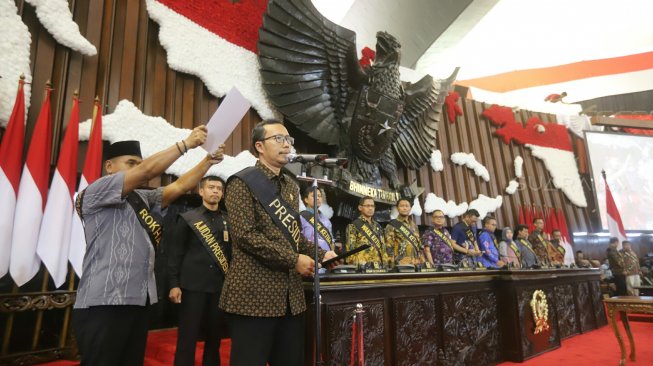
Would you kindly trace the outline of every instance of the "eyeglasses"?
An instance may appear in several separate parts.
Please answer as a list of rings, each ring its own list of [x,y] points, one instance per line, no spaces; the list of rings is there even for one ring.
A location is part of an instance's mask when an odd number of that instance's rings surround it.
[[[277,135],[270,136],[259,141],[266,141],[264,140],[274,139],[275,143],[283,144],[284,141],[291,145],[295,144],[294,143],[294,138],[288,135],[284,136],[284,135],[277,134]]]

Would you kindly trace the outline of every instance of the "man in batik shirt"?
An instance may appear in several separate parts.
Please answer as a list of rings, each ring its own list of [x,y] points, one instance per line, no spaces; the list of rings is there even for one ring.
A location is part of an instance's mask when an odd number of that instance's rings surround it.
[[[390,252],[391,259],[396,265],[401,264],[420,265],[425,262],[419,235],[419,231],[411,215],[411,202],[406,198],[400,198],[396,204],[397,210],[399,215],[388,224],[385,229],[386,243]]]
[[[623,256],[624,261],[624,265],[626,272],[626,281],[627,291],[630,296],[639,296],[639,289],[637,289],[641,284],[639,259],[636,253],[632,250],[632,246],[630,241],[623,241],[622,244],[623,248],[621,252]]]
[[[375,210],[375,203],[372,197],[367,196],[360,199],[358,209],[361,215],[348,226],[346,232],[346,249],[348,251],[365,244],[369,244],[370,248],[357,253],[347,258],[347,263],[356,265],[362,270],[388,268],[388,254],[383,229],[373,218]]]
[[[435,210],[432,214],[432,221],[433,227],[424,232],[422,236],[422,242],[427,261],[433,265],[446,264],[452,264],[454,252],[459,252],[465,255],[469,250],[458,245],[452,238],[445,226],[445,216],[443,210]]]
[[[532,221],[535,228],[528,238],[537,257],[541,265],[546,266],[550,266],[556,264],[551,261],[548,248],[549,244],[544,235],[545,235],[543,231],[544,223],[543,219],[539,218],[536,218]]]

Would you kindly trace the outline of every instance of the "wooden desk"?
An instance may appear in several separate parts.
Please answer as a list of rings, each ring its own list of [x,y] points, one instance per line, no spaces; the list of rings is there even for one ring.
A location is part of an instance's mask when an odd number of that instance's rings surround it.
[[[627,313],[642,313],[653,314],[653,297],[647,296],[618,296],[603,300],[607,307],[611,324],[618,341],[621,351],[620,366],[624,366],[626,355],[625,345],[619,331],[616,317],[618,312],[620,315],[630,343],[630,357],[631,361],[635,361],[635,345],[634,341],[627,317]]]
[[[599,285],[599,271],[594,269],[542,269],[538,270],[483,270],[467,272],[360,274],[327,275],[321,278],[322,322],[321,350],[325,366],[339,366],[348,364],[351,350],[352,313],[357,303],[364,305],[364,348],[366,364],[377,366],[492,365],[505,361],[520,362],[559,347],[562,339],[607,325]],[[536,290],[541,290],[547,295],[549,328],[536,334],[533,312],[530,303]],[[310,364],[314,357],[312,304],[310,304],[307,319],[306,364]],[[312,303],[312,283],[306,283],[306,299]]]

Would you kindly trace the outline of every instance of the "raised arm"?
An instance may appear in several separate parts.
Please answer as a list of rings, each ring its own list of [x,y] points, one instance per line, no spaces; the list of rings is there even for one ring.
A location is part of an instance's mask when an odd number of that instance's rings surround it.
[[[202,125],[195,128],[186,139],[158,152],[144,160],[138,165],[126,171],[122,191],[122,196],[125,196],[134,190],[144,185],[150,180],[160,175],[181,156],[180,151],[185,151],[196,147],[204,143],[207,135],[207,131],[206,127]]]
[[[202,178],[212,165],[219,163],[224,159],[224,143],[214,153],[206,155],[200,162],[174,182],[165,187],[162,194],[162,207],[166,207],[180,196],[196,187]]]

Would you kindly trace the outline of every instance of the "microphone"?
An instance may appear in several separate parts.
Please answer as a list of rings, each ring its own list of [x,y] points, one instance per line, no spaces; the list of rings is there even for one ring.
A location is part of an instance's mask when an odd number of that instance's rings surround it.
[[[292,163],[296,162],[303,163],[315,162],[320,163],[329,157],[325,154],[296,154],[291,153],[287,154],[287,163]]]
[[[321,163],[321,165],[329,166],[346,167],[348,162],[348,158],[325,158]]]

